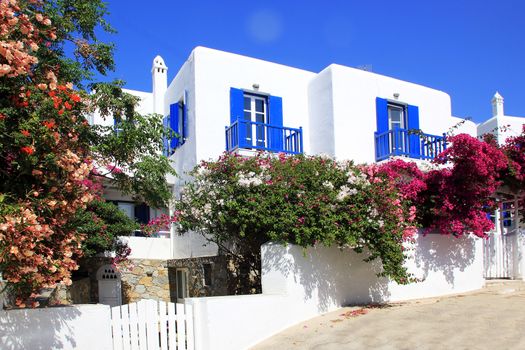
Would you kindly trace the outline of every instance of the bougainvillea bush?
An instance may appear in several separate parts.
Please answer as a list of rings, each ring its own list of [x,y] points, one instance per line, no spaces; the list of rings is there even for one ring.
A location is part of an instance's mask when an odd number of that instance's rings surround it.
[[[131,192],[153,205],[159,206],[166,203],[170,195],[164,176],[170,170],[167,159],[160,155],[161,141],[164,132],[159,116],[143,117],[134,112],[134,98],[121,92],[121,83],[96,84],[96,93],[89,96],[82,87],[97,72],[102,74],[113,68],[112,45],[98,41],[96,34],[101,30],[112,31],[104,19],[106,8],[102,0],[47,0],[1,0],[0,5],[0,274],[16,297],[17,306],[36,305],[33,299],[42,288],[52,287],[59,282],[71,284],[71,272],[78,268],[78,259],[85,253],[94,254],[95,250],[115,247],[114,235],[108,235],[107,227],[113,227],[112,233],[123,232],[123,225],[128,228],[134,225],[121,217],[105,215],[113,209],[100,203],[101,182],[95,179],[105,177],[115,186],[125,192]],[[98,107],[104,115],[115,114],[125,131],[121,135],[89,125],[86,116]],[[96,171],[96,165],[107,168],[110,161],[113,166],[105,173]],[[120,175],[116,175],[118,169],[130,170],[134,175],[120,170]],[[78,226],[85,218],[89,218],[84,226]],[[126,255],[126,249],[121,249],[122,255]]]
[[[439,166],[427,171],[421,171],[415,163],[398,159],[384,163],[380,167],[380,171],[388,175],[397,185],[404,197],[411,200],[417,206],[417,222],[429,232],[433,231],[458,237],[464,234],[473,234],[479,237],[484,237],[495,226],[487,216],[487,212],[491,211],[494,205],[494,199],[497,189],[502,185],[501,174],[507,167],[507,160],[505,155],[494,142],[480,140],[466,134],[460,134],[448,138],[448,148],[434,159],[433,163]]]
[[[185,188],[181,199],[177,204],[179,224],[182,232],[193,231],[202,233],[241,264],[246,263],[253,272],[258,271],[260,262],[259,252],[261,244],[268,241],[289,242],[306,248],[318,245],[348,247],[358,252],[368,251],[365,257],[367,261],[378,259],[382,262],[383,274],[400,283],[408,283],[411,278],[403,265],[405,257],[402,246],[403,242],[410,239],[415,230],[415,208],[401,198],[393,183],[375,167],[359,167],[350,162],[339,162],[322,157],[271,155],[260,153],[252,157],[243,157],[236,154],[224,154],[216,162],[202,162],[192,173],[194,180]]]

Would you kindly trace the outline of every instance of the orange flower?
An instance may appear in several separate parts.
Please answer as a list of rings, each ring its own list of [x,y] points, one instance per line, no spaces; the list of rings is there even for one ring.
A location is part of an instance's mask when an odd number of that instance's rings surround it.
[[[21,148],[21,150],[22,152],[28,154],[26,155],[30,155],[33,154],[35,150],[34,149],[32,146],[25,146]]]
[[[70,103],[66,101],[64,104],[65,108],[69,110],[71,110],[72,107]]]
[[[27,130],[22,130],[21,133],[23,136],[28,137],[30,136],[30,132]]]
[[[70,96],[72,101],[77,102],[77,103],[80,102],[81,99],[80,96],[79,96],[75,94],[71,94],[71,96]]]
[[[53,120],[49,120],[51,121],[43,121],[42,123],[46,128],[51,129],[55,126],[55,121]]]

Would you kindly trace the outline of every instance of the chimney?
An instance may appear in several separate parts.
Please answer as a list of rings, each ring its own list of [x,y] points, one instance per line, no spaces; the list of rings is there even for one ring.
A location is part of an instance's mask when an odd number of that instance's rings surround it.
[[[164,96],[167,89],[167,72],[168,68],[165,64],[164,61],[160,55],[157,55],[153,61],[152,70],[153,98],[153,112],[159,114],[164,115]]]
[[[498,116],[503,116],[504,114],[504,100],[502,96],[501,96],[497,91],[491,101],[492,103],[492,115],[493,117]]]

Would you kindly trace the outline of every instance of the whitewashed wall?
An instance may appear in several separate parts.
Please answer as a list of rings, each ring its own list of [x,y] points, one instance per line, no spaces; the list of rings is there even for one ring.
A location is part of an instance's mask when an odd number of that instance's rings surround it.
[[[484,122],[479,124],[477,128],[478,135],[484,135],[482,134],[492,133],[496,135],[500,145],[504,144],[507,138],[517,136],[521,134],[525,123],[525,117],[500,116],[496,116],[491,118]]]
[[[216,159],[225,149],[225,126],[230,126],[230,87],[253,90],[253,84],[258,84],[260,92],[282,97],[283,101],[283,126],[296,128],[303,126],[303,140],[309,140],[308,121],[308,103],[307,86],[314,73],[274,63],[239,55],[201,47],[197,47],[193,52],[195,68],[196,122],[195,127],[197,131],[197,160]],[[308,141],[305,145],[306,152],[308,152]]]
[[[166,260],[171,258],[171,238],[155,237],[137,237],[131,236],[129,237],[119,237],[123,242],[127,243],[131,250],[130,259],[143,259]]]
[[[216,244],[208,242],[203,236],[197,233],[188,233],[183,235],[175,234],[173,238],[174,246],[172,258],[175,259],[179,259],[196,257],[213,256],[217,255],[218,251],[218,248]]]
[[[333,139],[311,137],[311,153],[324,153],[333,149],[333,153],[328,153],[340,159],[350,159],[360,163],[370,163],[375,161],[375,143],[374,133],[377,129],[376,124],[376,97],[387,99],[401,103],[414,105],[419,107],[419,119],[420,127],[425,133],[440,135],[447,131],[451,124],[451,104],[449,95],[441,91],[404,81],[349,67],[332,64],[313,79],[309,88],[309,97],[311,125],[317,125],[315,132],[329,137],[333,132]],[[393,94],[399,94],[397,100]]]
[[[137,112],[143,115],[153,113],[153,95],[152,93],[135,90],[125,89],[121,89],[125,92],[140,98],[139,102],[136,108]],[[104,118],[96,111],[89,121],[92,124],[97,125],[112,126],[114,123],[112,116]]]
[[[423,282],[402,286],[386,279],[376,277],[378,265],[362,262],[363,256],[346,249],[319,247],[305,250],[297,246],[269,243],[262,246],[262,295],[200,298],[192,298],[185,301],[195,306],[195,331],[200,343],[197,349],[245,349],[294,324],[349,304],[363,304],[431,297],[480,289],[484,285],[483,272],[482,240],[470,237],[457,238],[433,234],[425,236],[419,235],[412,255],[406,265]],[[251,324],[248,330],[244,324]]]
[[[93,349],[102,350],[113,350],[110,319],[110,307],[106,305],[78,305],[74,306],[0,311],[0,350],[35,350],[64,349],[89,350]]]
[[[450,123],[449,127],[445,132],[450,131],[453,135],[457,135],[463,133],[469,134],[474,137],[478,137],[477,128],[477,124],[470,120],[466,120],[462,118],[454,117],[450,117]]]

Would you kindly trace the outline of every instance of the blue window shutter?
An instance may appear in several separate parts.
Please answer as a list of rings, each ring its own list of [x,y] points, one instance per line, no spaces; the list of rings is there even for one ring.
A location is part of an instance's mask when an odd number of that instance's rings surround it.
[[[269,138],[269,145],[270,149],[277,151],[283,151],[283,122],[282,101],[281,97],[274,96],[270,96],[268,101],[269,107],[268,106],[269,114],[269,124],[277,128],[271,128]]]
[[[377,128],[377,132],[380,133],[388,131],[389,128],[388,123],[388,111],[387,100],[382,98],[376,97],[376,114]]]
[[[164,155],[169,157],[169,150],[170,142],[167,136],[165,134],[163,137],[163,153]],[[165,131],[169,130],[169,124],[170,116],[167,116],[163,118],[163,126]]]
[[[243,120],[244,110],[244,93],[241,89],[231,88],[230,91],[230,122],[233,123],[238,119]]]
[[[184,100],[183,111],[183,122],[182,139],[183,144],[188,137],[189,136],[188,131],[188,93],[186,89],[184,92],[184,97],[183,102]]]
[[[230,88],[230,124],[233,124],[236,120],[243,121],[244,119],[244,93],[242,90],[234,88]],[[246,131],[247,127],[246,124],[241,124],[240,121],[237,125],[237,130],[232,130],[234,135],[235,135],[239,138],[233,141],[233,143],[238,145],[241,149],[243,147],[247,144],[246,135]]]
[[[419,122],[419,109],[417,106],[409,105],[408,104],[407,109],[408,119],[407,117],[408,130],[416,131],[420,129]],[[420,138],[418,134],[413,134],[409,131],[409,153],[410,157],[417,158],[421,157],[421,147]]]
[[[175,149],[179,146],[179,142],[180,130],[178,130],[179,122],[179,112],[178,103],[175,103],[170,105],[170,128],[178,135],[174,135],[171,139],[170,143],[171,149]]]
[[[135,205],[134,210],[134,214],[136,221],[142,224],[148,224],[150,220],[149,206],[148,206],[144,203],[139,204],[141,205]]]

